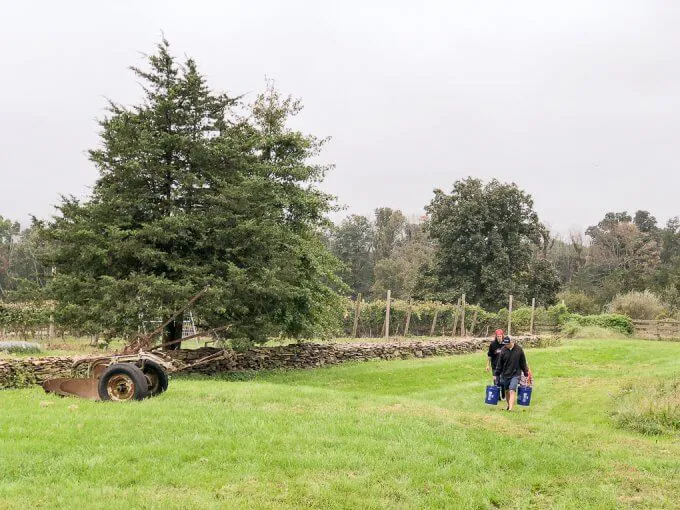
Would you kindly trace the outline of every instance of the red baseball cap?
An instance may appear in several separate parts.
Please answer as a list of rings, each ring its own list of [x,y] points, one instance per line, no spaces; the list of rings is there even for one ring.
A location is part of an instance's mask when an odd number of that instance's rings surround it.
[[[495,331],[495,335],[502,335],[500,336],[504,335],[504,331],[502,329],[498,329]]]

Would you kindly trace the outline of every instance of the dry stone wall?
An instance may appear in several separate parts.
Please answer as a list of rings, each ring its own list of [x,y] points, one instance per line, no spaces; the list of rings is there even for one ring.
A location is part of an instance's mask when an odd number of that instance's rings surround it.
[[[0,358],[0,389],[27,387],[34,384],[41,384],[44,380],[56,377],[70,376],[71,372],[71,368],[74,358],[68,357],[47,357],[43,358],[8,358],[4,359]]]
[[[225,350],[207,347],[194,350],[184,350],[168,351],[166,354],[185,363],[191,363],[207,356],[222,353],[208,363],[186,369],[187,373],[213,374],[223,372],[237,372],[263,370],[312,368],[354,361],[388,360],[464,354],[481,350],[488,345],[489,339],[485,338],[473,339],[443,339],[419,341],[394,340],[386,342],[346,343],[330,343],[326,344],[306,343],[272,347],[258,347],[243,351]],[[70,376],[70,368],[74,358],[70,357],[46,357],[44,358],[12,358],[0,359],[0,389],[23,387],[41,383],[48,378]],[[533,347],[541,345],[541,338],[535,337],[517,337],[516,341],[526,347]]]

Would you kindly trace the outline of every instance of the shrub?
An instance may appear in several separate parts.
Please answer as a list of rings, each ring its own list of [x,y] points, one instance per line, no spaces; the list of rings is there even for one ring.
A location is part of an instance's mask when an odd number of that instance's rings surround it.
[[[569,311],[573,313],[577,313],[583,315],[597,314],[600,310],[600,309],[592,298],[585,294],[580,292],[564,292],[558,295],[558,299],[562,300]]]
[[[561,326],[568,320],[570,315],[569,311],[566,306],[560,303],[560,304],[555,305],[548,308],[547,313],[549,324],[553,326]]]
[[[582,328],[577,321],[569,321],[561,326],[560,330],[565,337],[569,338],[574,338]]]
[[[579,338],[583,339],[590,338],[604,339],[609,338],[623,338],[625,335],[617,329],[609,329],[598,326],[582,326],[576,321],[569,321],[563,325],[561,329],[562,334],[568,338]]]
[[[512,334],[528,333],[530,329],[531,317],[531,307],[522,307],[512,311]]]
[[[646,290],[643,292],[632,291],[625,294],[620,294],[615,297],[610,306],[612,312],[629,316],[633,319],[646,320],[651,320],[656,318],[663,311],[664,306],[659,297]]]
[[[563,345],[561,339],[554,337],[549,336],[540,337],[538,341],[535,346],[535,347],[539,348],[556,347]]]
[[[36,330],[44,329],[48,325],[52,307],[51,303],[36,303],[32,302],[22,303],[6,303],[0,302],[0,327],[10,332],[18,333],[25,337],[30,333],[34,334]]]
[[[580,326],[585,327],[598,327],[606,329],[614,330],[626,335],[632,334],[634,330],[633,322],[631,318],[625,315],[613,314],[604,314],[583,316],[576,314],[570,314],[564,322],[574,322]]]
[[[657,435],[667,433],[680,433],[680,378],[676,378],[651,386],[630,386],[623,388],[619,396],[619,405],[613,416],[614,420],[619,427],[650,435]]]

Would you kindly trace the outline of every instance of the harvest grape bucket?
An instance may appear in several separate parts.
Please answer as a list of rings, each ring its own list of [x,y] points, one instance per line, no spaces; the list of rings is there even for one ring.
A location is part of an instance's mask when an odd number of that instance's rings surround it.
[[[499,400],[500,394],[500,390],[499,386],[493,385],[488,385],[486,388],[485,399],[485,403],[491,405],[497,405]]]
[[[528,386],[520,386],[518,389],[517,400],[517,404],[521,406],[529,406],[531,401],[532,393],[532,387],[527,385]]]

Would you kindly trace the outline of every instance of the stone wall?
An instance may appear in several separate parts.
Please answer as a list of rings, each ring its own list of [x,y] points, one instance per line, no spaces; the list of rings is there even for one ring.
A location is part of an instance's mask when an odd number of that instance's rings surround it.
[[[33,384],[40,384],[46,379],[57,377],[69,376],[71,373],[71,366],[74,360],[72,357],[47,357],[43,358],[0,358],[0,389],[27,387]]]
[[[346,343],[330,343],[326,344],[306,343],[272,347],[257,347],[241,352],[207,347],[202,349],[168,351],[166,354],[185,363],[190,363],[212,354],[223,353],[209,362],[186,369],[187,373],[215,374],[221,372],[236,372],[260,370],[312,368],[352,361],[361,361],[418,358],[463,354],[478,351],[487,347],[489,339],[485,338],[473,339],[436,339],[420,341],[393,340],[386,342]],[[70,357],[46,357],[44,358],[22,358],[0,359],[0,388],[13,388],[39,384],[47,378],[70,376],[70,368],[74,358]],[[517,342],[527,347],[541,346],[541,339],[537,337],[516,337]]]

